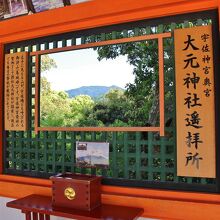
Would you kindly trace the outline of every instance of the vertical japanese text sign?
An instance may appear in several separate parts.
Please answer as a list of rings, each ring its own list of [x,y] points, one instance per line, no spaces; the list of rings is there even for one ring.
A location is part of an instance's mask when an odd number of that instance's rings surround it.
[[[5,65],[4,88],[4,116],[5,130],[12,130],[23,131],[27,130],[27,103],[27,79],[28,69],[27,52],[18,52],[20,53],[6,54],[5,57]]]
[[[177,176],[183,176],[216,178],[215,143],[215,129],[214,82],[213,57],[212,34],[212,27],[209,25],[190,28],[180,29],[174,31],[175,47],[176,84],[176,92],[177,136]]]

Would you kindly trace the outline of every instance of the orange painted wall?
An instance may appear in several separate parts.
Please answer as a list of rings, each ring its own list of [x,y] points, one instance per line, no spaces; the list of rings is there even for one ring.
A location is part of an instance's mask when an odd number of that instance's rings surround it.
[[[1,90],[0,95],[0,103],[2,103],[3,79],[3,45],[7,43],[62,33],[115,24],[172,15],[220,8],[220,0],[156,0],[152,1],[140,0],[95,0],[89,2],[48,11],[27,16],[24,16],[0,22],[0,86]],[[220,219],[220,195],[200,193],[179,192],[175,191],[140,189],[122,187],[102,186],[102,199],[104,203],[143,207],[145,211],[143,216],[170,219]],[[45,180],[23,177],[19,177],[4,175],[0,175],[0,195],[6,197],[19,198],[34,193],[46,195],[51,195],[51,184],[49,180]],[[2,106],[0,106],[0,174],[2,174]]]
[[[183,13],[187,13],[205,10],[213,9],[218,7],[218,0],[156,0],[152,1],[140,0],[137,1],[133,0],[93,0],[93,1],[52,10],[27,16],[23,16],[8,20],[2,21],[0,27],[0,42],[5,43],[39,37],[52,34],[56,34],[70,31],[79,30],[102,26],[110,25],[125,22],[127,22],[172,15]]]

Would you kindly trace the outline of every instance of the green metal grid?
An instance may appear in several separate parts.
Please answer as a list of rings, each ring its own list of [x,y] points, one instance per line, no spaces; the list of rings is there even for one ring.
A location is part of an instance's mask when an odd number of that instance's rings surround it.
[[[172,104],[165,102],[165,107],[171,110],[165,112],[165,120],[172,119],[171,124],[165,128],[166,137],[160,137],[158,132],[64,132],[40,132],[36,135],[34,132],[34,128],[35,68],[35,56],[29,57],[29,86],[28,90],[29,98],[28,105],[29,129],[25,132],[16,131],[10,132],[5,132],[5,145],[4,172],[10,174],[43,177],[47,177],[59,172],[74,172],[95,174],[102,175],[105,179],[106,183],[123,185],[123,182],[130,186],[150,186],[150,184],[159,183],[154,187],[159,187],[166,182],[165,189],[169,184],[173,184],[171,188],[176,188],[183,184],[183,188],[191,184],[202,187],[208,185],[214,188],[216,185],[216,179],[180,177],[176,176],[176,143],[175,110],[175,88],[174,59],[170,60],[167,66],[171,67],[172,71],[165,69],[165,95],[170,92],[174,94],[171,102]],[[95,42],[113,39],[123,38],[148,34],[153,34],[173,31],[176,28],[181,28],[211,23],[211,20],[205,20],[199,19],[192,22],[186,21],[180,24],[172,23],[168,25],[160,25],[158,26],[119,31],[114,31],[110,33],[102,33],[97,35],[85,36],[78,38],[71,37],[52,41],[47,41],[42,44],[33,44],[17,48],[11,48],[10,52],[25,51],[29,52],[60,47],[64,47],[79,44],[85,44],[89,42]],[[80,168],[74,167],[75,159],[75,141],[106,141],[110,143],[110,169]],[[169,39],[165,39],[167,47],[165,47],[165,53],[169,53],[173,58],[173,38]],[[171,87],[170,82],[174,82]]]

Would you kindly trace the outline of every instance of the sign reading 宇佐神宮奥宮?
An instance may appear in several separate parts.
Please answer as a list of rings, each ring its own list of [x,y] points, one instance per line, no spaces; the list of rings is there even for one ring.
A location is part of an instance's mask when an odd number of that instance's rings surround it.
[[[182,176],[216,178],[215,125],[214,84],[213,54],[212,35],[212,25],[180,29],[174,30],[175,50],[175,61],[176,93],[177,137],[177,175]]]

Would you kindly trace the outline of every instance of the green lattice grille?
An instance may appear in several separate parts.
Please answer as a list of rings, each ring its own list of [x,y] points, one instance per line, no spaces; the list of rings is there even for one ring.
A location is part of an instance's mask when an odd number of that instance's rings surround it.
[[[5,132],[5,152],[4,173],[43,177],[47,177],[55,173],[67,171],[84,173],[99,174],[103,175],[107,183],[118,183],[123,185],[123,181],[132,186],[134,185],[147,186],[151,183],[174,183],[175,188],[184,183],[190,184],[215,186],[215,179],[176,177],[176,139],[175,116],[175,88],[174,65],[174,59],[170,60],[165,65],[165,94],[170,93],[174,94],[170,103],[165,102],[166,109],[170,109],[165,114],[166,122],[172,119],[171,123],[165,128],[166,133],[166,137],[160,137],[157,132],[40,132],[35,136],[34,129],[35,68],[35,56],[29,58],[29,100],[28,104],[29,108],[29,130],[26,132]],[[93,42],[150,34],[169,32],[176,28],[179,28],[210,23],[212,20],[200,20],[189,22],[187,21],[178,25],[174,23],[167,25],[160,25],[155,27],[137,28],[129,30],[118,31],[114,31],[110,33],[102,33],[97,35],[85,36],[78,38],[72,37],[51,41],[45,41],[45,43],[30,45],[17,48],[11,48],[9,52],[24,51],[35,51],[60,47],[64,47],[79,44],[85,44],[89,42]],[[94,169],[78,168],[74,167],[75,141],[106,141],[110,143],[110,169]],[[164,40],[165,48],[165,55],[167,53],[173,57],[173,38]]]

